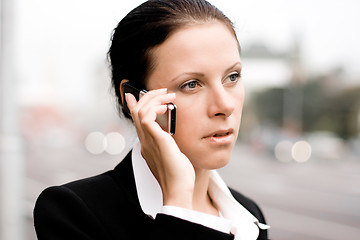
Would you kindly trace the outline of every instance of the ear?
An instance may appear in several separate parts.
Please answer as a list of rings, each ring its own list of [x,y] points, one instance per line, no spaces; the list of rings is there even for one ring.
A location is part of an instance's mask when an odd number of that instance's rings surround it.
[[[123,87],[126,82],[130,82],[128,81],[130,80],[124,79],[120,82],[120,91],[121,101],[123,105],[124,103],[125,102],[123,89],[124,89]]]

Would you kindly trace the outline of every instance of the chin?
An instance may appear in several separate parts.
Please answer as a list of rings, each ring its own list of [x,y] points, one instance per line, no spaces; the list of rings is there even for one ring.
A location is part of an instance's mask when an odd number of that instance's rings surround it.
[[[194,168],[199,169],[204,169],[209,170],[218,169],[223,167],[227,165],[230,161],[232,153],[233,148],[233,144],[225,146],[217,147],[209,147],[206,145],[199,144],[199,148],[180,148],[183,152],[189,159],[194,167]]]
[[[227,159],[223,158],[220,159],[216,160],[215,160],[211,167],[210,166],[209,170],[215,169],[219,169],[225,167],[230,161],[230,157],[226,158]]]
[[[193,161],[193,164],[194,168],[204,169],[209,170],[213,170],[222,168],[226,166],[230,161],[230,154],[223,153],[223,154],[216,156],[218,154],[211,155],[213,156],[204,157],[203,156],[202,161],[194,163]]]

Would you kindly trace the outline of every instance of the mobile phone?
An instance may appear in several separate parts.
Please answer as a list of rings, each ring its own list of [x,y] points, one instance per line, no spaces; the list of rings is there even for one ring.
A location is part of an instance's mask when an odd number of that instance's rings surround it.
[[[175,104],[171,103],[167,103],[167,111],[164,113],[166,114],[158,115],[156,119],[158,123],[162,128],[164,130],[172,135],[175,134],[176,124],[176,108]],[[124,102],[123,106],[125,111],[130,115],[130,112],[127,106],[126,98],[125,97],[125,93],[131,93],[136,99],[138,102],[142,95],[143,95],[148,91],[146,90],[140,90],[134,87],[127,82],[123,84],[123,98]]]

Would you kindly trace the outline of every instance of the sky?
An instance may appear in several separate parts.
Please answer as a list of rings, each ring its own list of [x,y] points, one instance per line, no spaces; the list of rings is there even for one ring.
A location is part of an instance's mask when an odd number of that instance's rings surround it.
[[[23,102],[34,101],[41,101],[45,98],[52,99],[61,99],[69,104],[75,99],[86,104],[96,91],[97,85],[89,85],[89,80],[104,78],[104,81],[109,81],[108,74],[101,66],[106,66],[106,53],[108,49],[112,30],[125,14],[144,1],[136,0],[34,0],[14,0],[15,63],[16,75],[20,85],[20,96],[24,97]],[[246,0],[211,0],[210,2],[219,8],[235,22],[240,43],[245,48],[255,42],[262,42],[272,49],[279,51],[284,51],[291,47],[295,40],[301,42],[301,54],[304,66],[310,73],[322,73],[339,66],[344,67],[348,76],[360,82],[360,70],[359,66],[360,58],[360,32],[357,25],[360,21],[360,2],[356,0],[298,0]]]
[[[288,47],[296,38],[303,46],[303,56],[306,60],[305,65],[313,71],[322,71],[334,66],[340,65],[344,65],[351,73],[359,75],[360,48],[358,44],[360,39],[360,31],[357,25],[360,21],[360,14],[358,14],[360,7],[360,2],[355,0],[345,0],[341,1],[335,0],[276,0],[268,1],[264,0],[232,1],[222,1],[218,0],[212,2],[216,5],[222,4],[225,12],[234,18],[237,25],[240,38],[247,42],[259,39],[264,40],[271,48],[280,49]]]

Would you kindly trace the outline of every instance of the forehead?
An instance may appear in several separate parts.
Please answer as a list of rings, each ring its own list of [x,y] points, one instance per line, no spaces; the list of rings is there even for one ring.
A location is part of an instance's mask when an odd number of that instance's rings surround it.
[[[181,28],[174,33],[163,43],[155,48],[153,52],[154,56],[158,61],[163,60],[161,58],[168,56],[169,58],[174,57],[173,55],[177,53],[189,54],[195,52],[198,54],[202,54],[206,55],[211,53],[210,49],[211,50],[225,50],[234,51],[234,54],[239,54],[239,46],[235,36],[234,35],[225,24],[217,21],[212,22],[195,24]],[[176,57],[178,58],[182,55],[178,55]]]
[[[149,81],[151,81],[152,75],[156,75],[162,73],[173,75],[180,73],[183,71],[200,71],[208,69],[219,69],[223,66],[228,67],[238,61],[240,61],[239,46],[236,38],[226,25],[216,21],[212,22],[192,25],[184,27],[172,34],[165,42],[153,49],[152,54],[154,62],[154,67],[153,72],[150,76]]]

